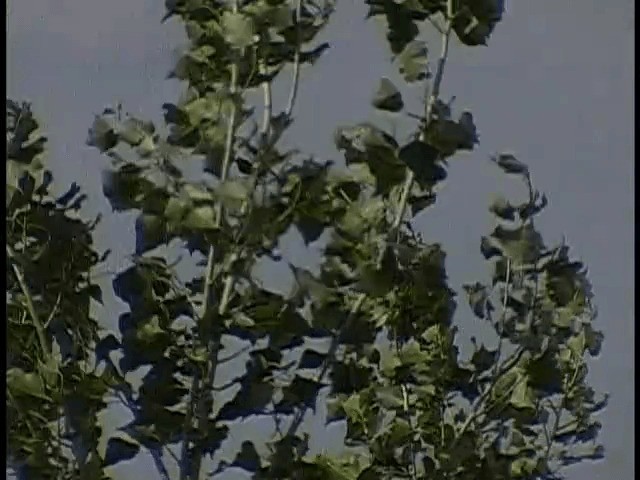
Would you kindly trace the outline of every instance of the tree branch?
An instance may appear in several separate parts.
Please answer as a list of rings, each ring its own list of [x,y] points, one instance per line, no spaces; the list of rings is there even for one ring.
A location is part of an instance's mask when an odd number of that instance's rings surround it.
[[[45,359],[48,359],[51,353],[48,341],[47,340],[45,327],[42,323],[36,311],[32,295],[23,275],[17,264],[17,260],[16,255],[12,248],[7,243],[6,247],[6,251],[11,263],[12,268],[23,294],[24,294],[27,308],[30,316],[31,316],[38,340]]]
[[[334,357],[340,344],[340,340],[343,332],[349,328],[353,320],[362,306],[363,303],[366,298],[366,294],[360,294],[356,299],[349,313],[348,317],[342,326],[333,338],[326,357],[323,363],[322,368],[316,380],[316,383],[321,383],[328,372],[333,362]],[[294,435],[301,424],[304,416],[305,410],[304,408],[300,408],[296,413],[292,422],[284,438],[292,437]]]
[[[287,118],[292,115],[297,95],[299,85],[300,69],[301,30],[300,25],[302,0],[296,0],[295,20],[296,22],[295,29],[296,27],[296,44],[294,56],[293,70],[293,74],[291,87],[286,110],[284,111]]]
[[[433,87],[428,99],[426,108],[425,121],[427,125],[431,118],[433,106],[438,98],[447,58],[448,56],[449,42],[452,30],[452,21],[454,16],[453,5],[453,0],[448,0],[447,5],[447,16],[445,29],[442,32],[442,38],[441,51],[433,83]],[[413,171],[407,168],[407,172],[400,198],[397,214],[392,225],[393,230],[398,229],[404,216],[410,193],[415,177]],[[424,132],[422,132],[420,139],[424,141]]]
[[[216,375],[221,344],[220,334],[214,331],[207,343],[208,356],[204,383],[200,382],[199,375],[195,375],[192,391],[191,406],[195,396],[197,399],[197,408],[196,413],[197,429],[199,440],[206,435],[208,415],[208,399],[210,399]],[[239,67],[237,59],[231,65],[231,76],[229,90],[232,97],[232,104],[228,122],[220,181],[222,183],[227,179],[232,156],[238,106],[236,96],[238,87]],[[203,322],[211,318],[210,311],[210,301],[215,260],[214,247],[212,244],[209,249],[205,277],[204,294],[201,318]],[[185,479],[189,469],[189,477],[193,480],[199,479],[202,460],[202,448],[195,449],[192,463],[187,461],[188,445],[185,450],[183,443],[181,479]],[[232,275],[226,275],[223,290],[218,310],[221,315],[225,313],[234,281]],[[216,207],[216,226],[219,230],[222,223],[224,213],[221,202]],[[235,14],[239,11],[239,0],[234,0],[232,9]]]

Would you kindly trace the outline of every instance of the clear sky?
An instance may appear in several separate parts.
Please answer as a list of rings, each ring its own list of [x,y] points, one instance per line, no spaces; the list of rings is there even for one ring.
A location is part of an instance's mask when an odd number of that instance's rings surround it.
[[[492,193],[513,193],[514,185],[486,160],[490,153],[509,149],[530,166],[536,187],[548,195],[550,203],[537,224],[548,244],[557,243],[565,235],[573,253],[588,265],[599,312],[597,326],[606,333],[602,355],[591,363],[590,379],[595,389],[612,393],[611,403],[602,418],[601,440],[607,449],[605,461],[577,466],[568,472],[569,479],[633,478],[634,373],[633,180],[633,4],[631,0],[534,1],[507,1],[506,14],[486,48],[469,49],[454,41],[443,85],[443,96],[456,95],[455,107],[473,111],[481,142],[477,150],[452,160],[447,181],[435,207],[417,219],[415,225],[428,241],[441,241],[448,252],[447,266],[453,288],[460,292],[461,283],[486,279],[489,273],[479,252],[480,236],[490,232],[491,222],[487,209]],[[165,9],[161,0],[12,0],[8,2],[7,95],[16,100],[30,100],[50,139],[50,164],[60,190],[76,180],[90,193],[87,213],[105,212],[97,246],[114,250],[108,268],[121,270],[134,245],[132,215],[113,216],[101,193],[101,173],[109,160],[84,145],[88,127],[105,105],[122,101],[125,110],[161,122],[161,103],[176,101],[181,86],[165,79],[184,40],[179,23],[159,24]],[[336,158],[331,136],[336,125],[376,118],[382,126],[397,124],[400,132],[404,123],[375,116],[368,102],[381,75],[397,79],[380,27],[364,20],[365,9],[362,0],[342,0],[325,35],[332,45],[315,67],[304,70],[295,125],[288,139],[297,145],[324,158]],[[478,330],[461,296],[457,313],[463,341]],[[114,329],[123,305],[106,290],[107,308],[100,321]],[[307,265],[313,257],[294,237],[287,256],[298,265]],[[138,478],[149,464],[143,460],[118,468],[118,480]],[[409,110],[420,111],[419,91],[404,91]]]

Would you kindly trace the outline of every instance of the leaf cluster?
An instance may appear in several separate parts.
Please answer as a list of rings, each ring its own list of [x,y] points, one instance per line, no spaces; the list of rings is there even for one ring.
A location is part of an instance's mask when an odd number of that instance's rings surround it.
[[[45,139],[29,105],[6,100],[7,137],[7,200],[6,204],[7,244],[7,403],[9,464],[20,478],[104,478],[102,461],[97,451],[101,430],[96,416],[104,408],[107,386],[92,366],[93,347],[98,340],[99,327],[91,314],[91,300],[101,302],[101,289],[91,279],[91,270],[103,260],[93,248],[93,237],[98,219],[88,223],[77,215],[86,197],[74,183],[64,195],[55,198],[51,193],[52,174],[44,168]]]

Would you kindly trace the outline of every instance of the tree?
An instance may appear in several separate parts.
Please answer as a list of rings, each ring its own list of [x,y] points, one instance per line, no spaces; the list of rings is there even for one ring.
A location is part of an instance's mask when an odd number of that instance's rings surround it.
[[[566,244],[547,248],[534,225],[535,216],[546,206],[546,197],[534,188],[527,166],[510,153],[495,154],[494,164],[526,185],[529,197],[519,204],[500,197],[489,207],[497,222],[495,230],[481,239],[480,251],[494,268],[490,282],[469,282],[464,288],[472,311],[495,331],[496,347],[474,340],[472,357],[462,360],[455,345],[455,294],[447,284],[444,250],[413,231],[410,218],[434,204],[449,161],[460,151],[472,151],[478,140],[471,112],[457,113],[439,97],[452,36],[471,47],[485,44],[502,17],[503,3],[492,0],[366,0],[368,15],[386,21],[388,44],[405,82],[425,85],[424,113],[416,116],[415,133],[404,143],[371,122],[337,128],[334,137],[345,162],[322,161],[284,146],[282,135],[292,125],[301,69],[311,67],[329,45],[315,41],[335,10],[330,0],[260,0],[223,2],[167,1],[167,16],[182,19],[191,43],[171,74],[187,84],[181,101],[163,105],[168,135],[161,135],[152,123],[107,107],[94,121],[87,142],[112,158],[112,168],[105,174],[104,193],[115,211],[137,211],[135,262],[113,278],[114,291],[130,308],[119,320],[120,332],[91,337],[81,344],[94,351],[94,366],[82,369],[102,389],[99,398],[116,394],[130,408],[135,419],[110,440],[98,466],[104,468],[135,456],[141,448],[151,452],[161,478],[168,478],[173,455],[180,480],[204,478],[213,463],[214,474],[242,470],[257,479],[558,478],[564,465],[603,455],[601,447],[592,447],[600,426],[592,416],[607,404],[587,385],[587,355],[597,356],[603,336],[590,325],[595,316],[590,288],[583,265],[570,259]],[[260,260],[284,261],[278,251],[279,239],[294,227],[307,244],[323,245],[323,258],[315,273],[290,264],[294,288],[287,294],[275,291],[255,276],[255,267]],[[329,422],[347,422],[343,456],[310,455],[303,417],[326,398]],[[258,416],[272,417],[276,428],[268,444],[247,440],[234,457],[211,462],[236,422]],[[403,112],[401,91],[384,77],[371,103],[380,111]],[[184,250],[200,260],[201,272],[191,279],[177,273],[165,254],[167,248]],[[23,292],[20,315],[50,343],[51,326],[41,328],[26,299],[35,295]],[[272,100],[272,83],[286,78],[291,70],[289,101],[279,110]],[[437,60],[429,52],[438,50],[419,38],[421,25],[438,29],[442,40]],[[218,379],[226,364],[243,355],[246,367],[225,384]],[[186,180],[184,161],[202,160],[201,182]],[[33,382],[45,378],[38,364],[32,363],[17,372]],[[141,366],[150,367],[137,387],[125,378]],[[38,432],[9,440],[16,450],[37,438]],[[251,91],[262,92],[261,105],[248,102]],[[84,458],[72,467],[83,473]],[[31,402],[30,413],[41,407]],[[89,385],[75,388],[88,393]]]
[[[93,246],[93,232],[98,220],[87,222],[76,215],[86,197],[74,183],[61,197],[54,198],[49,190],[54,179],[43,163],[45,140],[28,104],[19,104],[7,99],[6,111],[7,131],[7,188],[6,192],[7,254],[7,378],[8,462],[20,478],[65,479],[87,478],[102,479],[102,460],[97,451],[101,430],[96,417],[106,405],[105,398],[109,387],[95,372],[92,347],[98,339],[98,324],[90,314],[90,300],[101,301],[101,289],[91,282],[90,270],[101,261]]]

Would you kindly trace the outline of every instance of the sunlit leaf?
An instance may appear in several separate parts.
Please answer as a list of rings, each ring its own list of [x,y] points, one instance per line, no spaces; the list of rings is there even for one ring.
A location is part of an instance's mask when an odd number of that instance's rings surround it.
[[[426,71],[428,50],[426,43],[417,40],[413,40],[407,44],[398,56],[397,60],[399,64],[400,73],[402,74],[407,82],[415,82],[424,79],[426,75]]]

